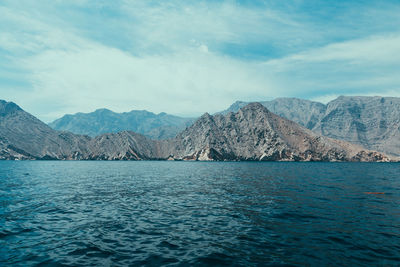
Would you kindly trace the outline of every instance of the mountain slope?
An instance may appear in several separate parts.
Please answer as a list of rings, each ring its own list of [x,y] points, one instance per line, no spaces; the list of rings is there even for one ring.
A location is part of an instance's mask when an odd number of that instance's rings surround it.
[[[106,133],[114,133],[127,130],[136,132],[147,136],[153,139],[165,139],[175,137],[175,135],[193,122],[193,118],[184,118],[163,113],[157,114],[143,110],[141,111],[137,110],[121,113],[116,113],[107,109],[99,109],[91,113],[79,113],[72,115],[66,115],[61,118],[49,123],[49,126],[56,130],[70,131],[76,134],[85,134],[94,137]]]
[[[380,151],[396,156],[400,156],[400,98],[390,97],[347,97],[341,96],[325,105],[321,103],[305,100],[293,98],[280,98],[270,101],[260,102],[272,112],[287,119],[294,121],[318,134],[364,146],[369,149]],[[248,103],[238,101],[226,110],[220,113],[236,112]]]
[[[84,156],[85,159],[92,160],[152,160],[165,159],[166,157],[160,151],[160,142],[156,140],[152,140],[140,134],[135,133],[131,131],[124,131],[116,133],[110,133],[101,135],[94,138],[89,142],[88,147],[89,153]]]
[[[294,121],[307,128],[312,129],[316,123],[320,120],[325,112],[326,108],[324,104],[317,102],[303,99],[293,98],[277,98],[270,101],[266,101],[258,102],[263,105],[270,111],[280,116]],[[227,114],[230,112],[238,112],[240,108],[241,108],[250,103],[237,100],[235,103],[230,106],[227,110],[220,112],[220,114]]]
[[[59,159],[68,158],[76,152],[82,153],[86,148],[89,138],[84,136],[79,136],[66,132],[59,132],[52,129],[44,123],[28,113],[24,111],[14,103],[0,100],[0,139],[1,143],[0,147],[0,158],[11,157],[9,158],[34,159]]]

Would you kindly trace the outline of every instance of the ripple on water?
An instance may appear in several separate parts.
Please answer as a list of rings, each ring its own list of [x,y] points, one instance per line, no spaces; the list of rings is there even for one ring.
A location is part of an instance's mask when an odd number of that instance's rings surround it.
[[[90,265],[117,266],[137,265],[158,266],[164,265],[223,266],[244,266],[355,265],[360,266],[383,265],[400,265],[400,182],[398,175],[400,168],[398,164],[326,163],[255,163],[151,162],[40,162],[0,162],[0,265],[19,266],[33,265],[64,266]],[[365,194],[365,192],[384,192],[384,194]]]

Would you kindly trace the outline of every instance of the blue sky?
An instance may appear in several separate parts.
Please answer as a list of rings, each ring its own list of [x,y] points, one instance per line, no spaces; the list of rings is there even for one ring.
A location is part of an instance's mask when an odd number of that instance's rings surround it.
[[[186,116],[197,116],[207,111],[211,113],[224,109],[236,100],[252,101],[272,99],[278,97],[297,97],[326,102],[340,95],[367,95],[400,96],[400,1],[319,1],[315,0],[263,1],[156,1],[47,0],[31,1],[1,0],[0,5],[0,98],[15,102],[34,115],[47,122],[59,117],[66,113],[89,112],[102,107],[121,112],[136,109],[145,109],[155,112],[164,112]]]

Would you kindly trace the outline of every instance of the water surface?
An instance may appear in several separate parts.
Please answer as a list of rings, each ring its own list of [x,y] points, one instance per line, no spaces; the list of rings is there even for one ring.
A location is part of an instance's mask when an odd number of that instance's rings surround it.
[[[261,266],[332,265],[343,266],[400,265],[400,165],[395,163],[316,163],[198,162],[154,162],[34,161],[16,162],[0,161],[0,266],[61,265],[125,266],[130,265],[174,266],[199,265]]]

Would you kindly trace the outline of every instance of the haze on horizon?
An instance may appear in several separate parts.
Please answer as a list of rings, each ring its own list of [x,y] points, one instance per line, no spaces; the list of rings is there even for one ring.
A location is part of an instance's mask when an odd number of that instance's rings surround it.
[[[0,2],[0,99],[15,102],[23,108],[44,121],[49,122],[67,113],[90,112],[99,108],[108,108],[117,112],[144,109],[157,113],[164,112],[184,116],[197,116],[206,111],[211,113],[222,110],[237,100],[249,101],[268,100],[278,97],[296,97],[326,102],[340,95],[367,95],[400,96],[400,52],[400,1],[304,1],[300,0],[282,1],[129,1],[125,0],[109,1],[80,0],[62,1],[16,1],[6,0]]]

